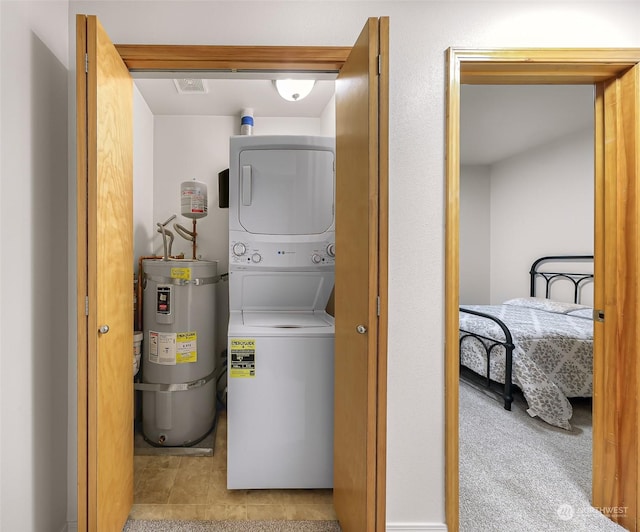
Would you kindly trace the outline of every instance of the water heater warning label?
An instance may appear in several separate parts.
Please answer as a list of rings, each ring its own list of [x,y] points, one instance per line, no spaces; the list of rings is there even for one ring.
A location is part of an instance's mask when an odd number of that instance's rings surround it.
[[[197,362],[197,335],[195,331],[174,333],[166,333],[153,331],[149,331],[149,362],[164,365],[172,365]]]
[[[197,362],[197,335],[195,331],[185,332],[176,333],[176,364],[187,363],[193,363]]]
[[[230,352],[229,374],[231,378],[255,378],[255,339],[231,339]]]
[[[179,267],[172,267],[170,272],[171,274],[171,278],[174,279],[191,280],[191,268]]]

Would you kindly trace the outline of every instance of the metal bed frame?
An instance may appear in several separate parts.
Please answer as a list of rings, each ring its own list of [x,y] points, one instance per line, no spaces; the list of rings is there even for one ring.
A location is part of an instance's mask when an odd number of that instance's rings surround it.
[[[488,390],[496,393],[503,399],[505,410],[510,410],[513,399],[514,386],[512,382],[513,355],[514,345],[512,335],[505,323],[499,319],[489,314],[460,307],[459,311],[491,320],[499,326],[504,335],[503,339],[490,338],[464,329],[460,329],[459,345],[461,349],[463,341],[472,338],[476,340],[483,346],[487,356],[486,375],[475,379],[468,374],[460,374],[470,380],[474,380]],[[545,298],[550,299],[551,285],[558,280],[566,280],[573,283],[573,302],[578,303],[580,299],[580,290],[582,285],[594,279],[593,273],[560,272],[539,271],[539,267],[548,262],[578,262],[593,261],[593,255],[563,255],[559,256],[545,256],[538,259],[533,262],[529,272],[530,278],[530,296],[535,297],[538,277],[544,280]],[[490,370],[491,355],[494,349],[502,347],[505,352],[505,382],[503,386],[491,379]]]

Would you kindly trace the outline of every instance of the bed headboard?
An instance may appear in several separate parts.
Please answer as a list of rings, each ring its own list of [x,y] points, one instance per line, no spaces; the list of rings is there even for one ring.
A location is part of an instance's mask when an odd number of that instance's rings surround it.
[[[552,283],[558,280],[567,280],[573,283],[573,302],[578,304],[580,297],[580,291],[582,286],[593,281],[593,255],[566,255],[562,256],[548,256],[542,257],[534,261],[530,270],[530,296],[536,296],[536,282],[538,278],[544,279],[545,294],[545,298],[550,299],[551,287]],[[562,263],[567,263],[567,269],[570,264],[576,262],[587,263],[591,262],[591,273],[567,271],[541,271],[540,268],[546,263],[558,263],[553,265],[555,270]]]

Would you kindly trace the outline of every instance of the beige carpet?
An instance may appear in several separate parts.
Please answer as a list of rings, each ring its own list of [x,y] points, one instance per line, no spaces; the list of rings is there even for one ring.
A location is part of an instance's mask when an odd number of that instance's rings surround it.
[[[158,521],[128,520],[122,532],[340,532],[341,528],[336,521]]]
[[[459,390],[460,408],[460,532],[624,532],[622,528],[591,507],[591,406],[588,400],[573,399],[572,431],[568,431],[551,426],[536,418],[531,418],[526,412],[526,404],[521,394],[517,394],[511,411],[504,410],[501,402],[461,381]]]

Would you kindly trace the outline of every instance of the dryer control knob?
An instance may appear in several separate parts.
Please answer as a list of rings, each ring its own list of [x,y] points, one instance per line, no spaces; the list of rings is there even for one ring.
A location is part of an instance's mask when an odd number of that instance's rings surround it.
[[[251,257],[252,262],[257,263],[261,262],[262,258],[260,254],[258,253],[254,253]]]
[[[322,257],[318,254],[314,253],[311,258],[311,259],[314,264],[318,264],[322,261]]]
[[[232,251],[235,256],[241,256],[245,254],[246,252],[246,247],[243,243],[239,242],[233,245]]]
[[[333,243],[329,244],[328,244],[326,249],[327,253],[330,257],[335,257],[335,244]]]

